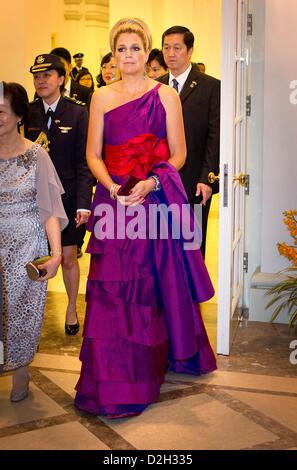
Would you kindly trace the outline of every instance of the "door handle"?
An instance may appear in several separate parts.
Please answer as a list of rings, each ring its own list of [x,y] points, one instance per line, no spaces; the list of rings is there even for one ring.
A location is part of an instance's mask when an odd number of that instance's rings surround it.
[[[237,176],[233,176],[233,181],[239,181],[239,182],[241,186],[245,186],[247,182],[247,179],[248,175],[243,173],[241,173]],[[220,175],[215,175],[215,173],[214,172],[210,172],[208,175],[208,179],[209,183],[213,184],[214,182],[219,181],[220,177]]]
[[[214,183],[217,181],[219,181],[220,177],[220,175],[215,175],[215,173],[214,172],[210,172],[208,175],[208,179],[209,183],[213,184]]]
[[[233,176],[233,181],[238,181],[241,186],[245,187],[247,183],[247,176],[249,175],[242,173],[241,173],[237,176]]]

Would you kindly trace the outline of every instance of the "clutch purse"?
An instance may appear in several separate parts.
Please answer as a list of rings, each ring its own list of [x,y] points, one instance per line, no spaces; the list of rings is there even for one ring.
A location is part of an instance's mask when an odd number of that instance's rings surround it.
[[[123,196],[129,196],[131,190],[141,179],[134,176],[130,176],[130,177],[123,187],[121,187],[117,193],[118,195]]]
[[[47,274],[45,269],[39,269],[37,266],[41,264],[45,263],[50,260],[50,256],[44,256],[27,263],[26,266],[27,273],[29,278],[34,281],[43,276]]]

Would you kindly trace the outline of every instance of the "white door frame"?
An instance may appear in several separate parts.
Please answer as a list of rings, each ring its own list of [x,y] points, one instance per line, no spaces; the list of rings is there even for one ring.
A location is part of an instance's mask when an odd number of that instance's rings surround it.
[[[217,339],[217,354],[229,355],[232,336],[232,318],[237,307],[241,305],[243,290],[243,266],[244,220],[244,188],[240,187],[239,183],[233,181],[233,177],[245,172],[246,136],[246,101],[245,42],[247,11],[247,0],[222,0],[222,39],[221,114],[220,181],[219,249],[218,304]],[[244,21],[239,20],[242,10]],[[239,14],[237,18],[237,3]]]

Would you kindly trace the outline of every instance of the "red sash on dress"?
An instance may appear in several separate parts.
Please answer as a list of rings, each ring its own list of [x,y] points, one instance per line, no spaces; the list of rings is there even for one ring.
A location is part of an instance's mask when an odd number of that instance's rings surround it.
[[[160,140],[154,134],[142,134],[131,139],[121,145],[105,145],[105,164],[108,170],[111,174],[119,176],[132,175],[142,179],[146,178],[153,165],[160,162],[169,160],[170,152],[167,139]]]

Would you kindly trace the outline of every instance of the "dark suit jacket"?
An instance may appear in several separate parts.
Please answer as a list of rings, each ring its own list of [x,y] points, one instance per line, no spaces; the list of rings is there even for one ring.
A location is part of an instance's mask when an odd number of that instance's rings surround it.
[[[89,88],[79,84],[79,83],[74,80],[71,80],[70,93],[70,97],[83,103],[88,105],[92,92],[93,91]]]
[[[86,145],[88,120],[87,109],[85,105],[81,105],[70,98],[65,97],[61,97],[54,114],[50,130],[48,129],[42,99],[38,98],[30,103],[31,113],[28,121],[25,127],[25,136],[30,140],[35,141],[42,130],[47,135],[50,142],[49,149],[49,153],[52,160],[63,185],[65,192],[63,196],[63,202],[68,206],[71,199],[74,200],[77,209],[90,209],[91,202],[93,178],[87,165],[86,158]]]
[[[71,74],[74,80],[75,80],[77,75],[78,75],[79,72],[83,71],[87,72],[89,71],[88,68],[84,67],[81,67],[81,68],[79,71],[76,66],[72,68],[72,70]]]
[[[208,173],[212,171],[217,174],[219,170],[220,125],[220,81],[199,71],[197,65],[192,65],[192,68],[180,94],[182,105],[187,148],[187,155],[186,162],[180,173],[184,185],[190,202],[193,201],[196,189],[196,183],[201,182],[210,185],[208,181]],[[169,73],[159,79],[160,82],[168,84],[169,80]],[[217,192],[219,187],[213,187],[213,192]]]

